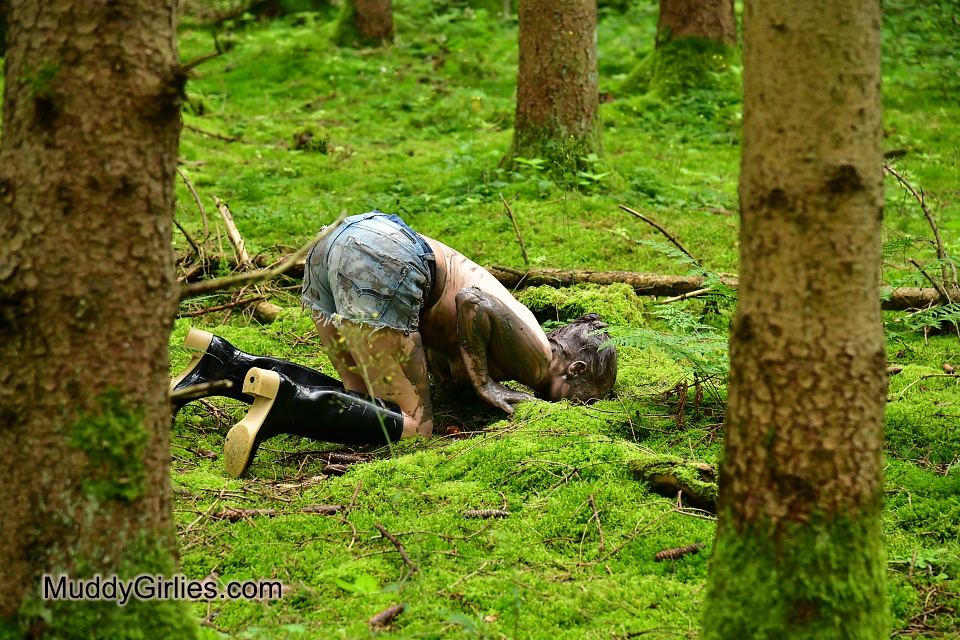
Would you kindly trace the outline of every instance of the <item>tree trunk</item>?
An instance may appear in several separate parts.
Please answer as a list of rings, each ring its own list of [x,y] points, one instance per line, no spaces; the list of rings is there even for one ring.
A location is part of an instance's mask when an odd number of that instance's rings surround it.
[[[627,78],[621,87],[622,92],[646,92],[665,97],[694,88],[737,89],[735,75],[727,73],[730,65],[738,63],[736,21],[733,0],[661,0],[656,46]]]
[[[519,6],[519,59],[517,101],[513,146],[507,157],[543,158],[551,169],[559,168],[561,172],[574,172],[586,167],[582,159],[590,153],[601,154],[600,124],[597,117],[598,99],[597,17],[595,0],[523,0]]]
[[[886,638],[887,624],[881,532],[883,424],[886,384],[884,343],[879,300],[882,201],[880,71],[880,3],[876,0],[843,0],[815,4],[780,0],[746,0],[744,10],[744,124],[740,195],[742,216],[739,303],[731,332],[731,369],[719,503],[720,514],[704,612],[704,638]]]
[[[0,540],[0,637],[192,637],[195,625],[185,604],[177,601],[135,601],[122,608],[111,602],[59,602],[41,600],[40,575],[68,573],[70,579],[147,573],[171,576],[176,569],[169,476],[168,340],[177,301],[171,238],[180,107],[185,79],[176,55],[177,1],[137,0],[104,3],[98,0],[9,0],[2,138],[0,142],[0,433]]]
[[[661,46],[673,39],[692,37],[722,42],[730,47],[736,47],[737,41],[735,12],[732,0],[660,0],[660,10],[658,23],[657,46]]]
[[[343,0],[342,8],[338,20],[334,37],[334,42],[339,46],[362,47],[375,47],[393,41],[393,29],[392,4],[391,0]]]

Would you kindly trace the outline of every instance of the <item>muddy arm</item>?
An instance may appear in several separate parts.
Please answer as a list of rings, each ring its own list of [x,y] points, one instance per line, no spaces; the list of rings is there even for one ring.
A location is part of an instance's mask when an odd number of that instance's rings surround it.
[[[462,357],[472,384],[478,395],[488,402],[513,415],[513,404],[534,399],[528,394],[511,390],[498,383],[491,377],[489,367],[489,354],[491,350],[508,351],[516,363],[531,370],[528,380],[537,378],[537,368],[549,363],[539,362],[536,355],[538,348],[527,335],[516,329],[523,324],[510,309],[500,301],[475,287],[468,287],[458,292],[456,299],[458,340]]]

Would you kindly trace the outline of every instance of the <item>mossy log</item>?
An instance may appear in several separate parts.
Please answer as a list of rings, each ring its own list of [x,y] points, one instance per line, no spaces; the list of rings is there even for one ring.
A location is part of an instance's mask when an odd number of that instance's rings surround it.
[[[716,513],[718,490],[716,471],[710,464],[687,461],[669,456],[656,456],[632,461],[630,467],[637,479],[649,485],[652,491],[665,497],[675,498],[679,492],[683,501],[696,508]]]
[[[672,297],[694,292],[703,287],[703,278],[683,276],[622,271],[539,269],[524,271],[498,265],[486,267],[490,273],[507,288],[513,290],[536,286],[567,287],[581,283],[591,283],[601,285],[620,283],[629,284],[640,296]],[[927,308],[939,303],[939,294],[935,289],[910,287],[891,288],[886,287],[881,290],[885,299],[881,302],[883,310],[896,311]],[[289,277],[300,279],[303,275],[305,260],[299,260],[284,274]],[[735,275],[722,278],[724,283],[734,288],[738,286],[738,279]],[[259,266],[264,266],[268,263],[264,256],[256,256],[252,261]],[[199,269],[193,278],[188,278],[187,282],[199,281],[206,274]],[[952,299],[960,301],[960,288],[949,292]]]

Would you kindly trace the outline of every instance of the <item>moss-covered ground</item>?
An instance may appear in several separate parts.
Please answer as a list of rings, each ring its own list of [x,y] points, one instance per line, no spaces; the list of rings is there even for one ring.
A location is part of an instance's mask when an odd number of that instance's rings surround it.
[[[247,407],[227,400],[192,403],[181,411],[173,427],[173,478],[183,571],[192,578],[279,579],[290,588],[281,600],[196,603],[205,638],[601,638],[696,637],[715,524],[708,515],[653,493],[633,476],[630,462],[658,454],[714,464],[721,449],[724,387],[716,378],[695,386],[689,365],[652,346],[622,347],[615,397],[588,407],[538,402],[522,405],[510,421],[462,388],[436,387],[438,436],[361,454],[370,461],[351,465],[345,475],[324,475],[323,444],[286,436],[266,443],[245,478],[229,479],[220,456],[225,433]],[[388,210],[482,263],[522,267],[521,253],[499,195],[509,198],[532,262],[539,266],[685,273],[683,265],[637,240],[661,238],[615,206],[623,202],[659,220],[713,271],[736,272],[740,102],[735,93],[693,91],[669,101],[618,94],[618,87],[655,41],[656,4],[638,0],[625,14],[602,8],[598,33],[605,167],[559,177],[532,157],[517,171],[497,168],[511,140],[516,74],[516,23],[452,0],[395,0],[396,42],[391,47],[359,50],[332,45],[335,15],[295,14],[272,22],[238,19],[218,32],[229,52],[198,67],[202,77],[189,81],[181,167],[212,213],[212,195],[226,199],[251,250],[269,255],[300,245],[341,211]],[[903,371],[892,376],[887,414],[884,538],[892,628],[897,635],[955,637],[960,605],[960,390],[957,378],[940,376],[944,363],[960,366],[959,336],[909,334],[891,313],[888,358]],[[960,12],[954,3],[884,2],[884,148],[898,156],[890,161],[923,189],[951,253],[960,253],[960,64],[954,51]],[[299,309],[294,282],[283,279],[265,293],[285,309],[276,323],[263,327],[238,310],[179,320],[171,339],[171,368],[178,371],[190,357],[179,345],[191,323],[213,331],[251,352],[285,357],[332,373],[309,319]],[[887,178],[885,279],[890,283],[923,282],[905,260],[934,261],[930,232],[915,202]],[[526,296],[548,324],[595,306],[614,323],[677,331],[685,325],[654,316],[655,304],[614,289],[559,296],[534,291]],[[180,53],[186,61],[213,50],[211,31],[185,17]],[[196,233],[201,223],[190,191],[179,185],[180,222]],[[399,602],[408,605],[390,629],[371,632],[367,619]],[[211,517],[225,507],[273,509],[275,513],[232,522]],[[701,542],[706,549],[672,561],[654,562],[656,551]],[[296,149],[295,134],[308,130],[327,138],[326,152]],[[354,505],[348,515],[304,514],[307,505]],[[412,573],[375,521],[399,539],[419,571]],[[505,509],[505,519],[467,519],[462,513],[475,509]],[[729,308],[707,322],[723,333]],[[226,294],[199,301],[209,306],[231,301]],[[697,317],[703,302],[680,302]],[[240,139],[233,143],[198,131]]]

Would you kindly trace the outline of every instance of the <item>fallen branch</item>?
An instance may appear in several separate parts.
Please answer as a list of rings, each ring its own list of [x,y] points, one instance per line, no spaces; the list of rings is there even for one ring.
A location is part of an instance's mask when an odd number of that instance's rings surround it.
[[[936,282],[916,260],[910,257],[909,262],[914,265],[927,280],[937,291],[940,297],[941,304],[948,304],[952,301],[946,291],[940,283]]]
[[[173,220],[174,224],[183,235],[187,241],[197,258],[201,258],[202,255],[199,247],[190,234],[186,230],[179,222],[174,216]]]
[[[958,276],[955,265],[948,258],[936,223],[928,207],[926,206],[923,195],[908,182],[906,178],[886,163],[883,163],[884,170],[894,176],[914,197],[918,202],[933,232],[936,243],[938,258],[941,262],[942,277],[945,282],[950,281],[947,265],[948,261],[953,274],[953,278],[952,282],[957,283]]]
[[[668,297],[694,293],[703,289],[703,278],[699,276],[683,276],[622,271],[607,271],[544,269],[521,270],[499,265],[492,265],[485,268],[508,289],[515,290],[533,286],[569,287],[581,283],[604,285],[623,283],[630,285],[640,296]],[[884,287],[882,293],[887,299],[882,301],[882,310],[897,310],[922,309],[938,303],[939,293],[933,288],[900,287],[896,288]],[[249,283],[253,275],[261,272],[254,272],[208,282],[221,282],[236,278],[239,284],[227,284],[209,290],[199,288],[209,281],[193,283],[184,287],[198,287],[196,294],[192,288],[186,298]],[[282,262],[283,273],[292,279],[302,278],[305,265],[304,256]],[[722,275],[722,282],[734,289],[738,287],[738,276]],[[960,289],[954,288],[952,298],[960,298]],[[280,273],[264,278],[253,278],[253,282],[276,277]]]
[[[266,280],[272,279],[290,271],[293,266],[300,262],[302,275],[302,262],[314,245],[328,235],[345,218],[345,214],[341,214],[333,223],[325,228],[312,240],[303,246],[274,268],[262,269],[248,273],[225,277],[213,280],[199,282],[181,286],[180,295],[181,300]]]
[[[177,173],[178,173],[193,196],[200,212],[203,224],[204,238],[203,242],[206,242],[210,234],[208,222],[205,210],[199,195],[185,174],[177,167]]]
[[[406,605],[403,604],[393,606],[374,616],[369,621],[369,626],[373,629],[389,626],[397,616],[405,610]]]
[[[697,553],[706,545],[702,543],[695,543],[686,546],[675,548],[661,550],[654,555],[654,561],[675,560],[685,555],[693,553]]]
[[[642,214],[620,203],[619,208],[648,223],[659,231],[682,252],[699,265],[701,261],[697,260],[681,243],[656,222]]]
[[[246,305],[255,302],[266,299],[262,296],[259,296],[212,307],[200,309],[196,311],[180,313],[178,314],[178,318],[183,318],[196,317],[224,310]]]
[[[523,239],[512,211],[508,203],[500,192],[500,197],[502,202],[513,225],[520,247],[525,266],[529,268],[530,263]]]
[[[409,566],[412,572],[418,572],[419,570],[417,566],[410,560],[402,543],[393,535],[386,530],[379,522],[375,522],[374,525],[386,539],[390,541],[396,547],[405,563]]]
[[[183,125],[184,128],[195,132],[199,134],[230,142],[242,142],[241,138],[226,136],[212,132],[207,131],[195,126],[185,123]]]
[[[214,202],[224,222],[227,232],[228,238],[233,245],[236,251],[239,264],[245,269],[252,268],[252,263],[246,250],[245,243],[234,221],[231,213],[226,203],[214,195]]]
[[[706,294],[712,291],[712,289],[708,287],[677,296],[672,297],[658,302],[658,304],[668,304],[701,296]]]

